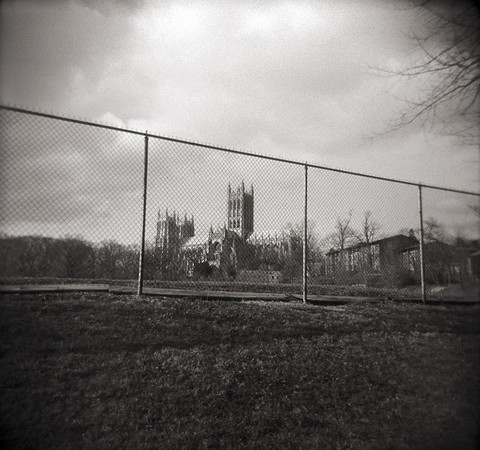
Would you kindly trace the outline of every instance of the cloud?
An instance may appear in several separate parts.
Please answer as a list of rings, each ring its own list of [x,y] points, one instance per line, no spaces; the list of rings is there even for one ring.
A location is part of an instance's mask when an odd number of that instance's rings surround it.
[[[2,230],[13,234],[82,235],[94,240],[102,240],[114,237],[121,242],[130,239],[137,234],[143,191],[143,150],[140,137],[138,146],[132,136],[127,141],[122,134],[67,123],[9,113],[2,114],[3,167],[1,180],[2,202]]]
[[[130,13],[134,12],[140,8],[145,4],[145,0],[103,0],[100,2],[96,0],[79,0],[79,3],[84,6],[103,15],[119,13]]]
[[[478,156],[468,148],[415,126],[373,141],[367,137],[380,130],[401,106],[391,95],[413,94],[423,86],[409,86],[377,75],[369,66],[403,67],[413,56],[405,32],[422,26],[411,10],[400,10],[385,2],[280,2],[192,2],[116,1],[96,2],[86,0],[63,2],[3,2],[1,101],[150,132],[189,139],[355,171],[476,190],[478,185]],[[7,150],[8,175],[3,182],[9,207],[9,230],[35,230],[53,220],[59,231],[79,229],[96,238],[114,229],[117,236],[134,236],[141,212],[143,137],[56,126],[53,122],[35,129],[35,142],[24,143],[18,126],[9,122],[8,129],[17,136],[13,142],[26,153]],[[225,192],[228,182],[255,184],[258,227],[271,228],[302,214],[302,169],[151,140],[149,182],[149,229],[152,234],[157,210],[169,207],[197,216],[200,227],[225,221]],[[400,222],[406,227],[416,220],[416,194],[377,184],[362,184],[357,178],[317,171],[318,182],[312,190],[312,214],[325,232],[332,227],[332,220],[353,208],[358,212],[371,209],[392,232]],[[25,185],[12,168],[20,161],[30,182]],[[101,233],[96,233],[96,223],[101,223]]]
[[[137,244],[139,236],[143,190],[143,164],[144,138],[140,136],[9,113],[1,128],[5,130],[4,157],[7,162],[2,171],[2,231],[14,234],[80,235],[97,242],[108,239]],[[255,187],[255,227],[257,231],[284,228],[288,223],[301,224],[303,211],[304,168],[300,166],[210,150],[195,146],[149,138],[147,237],[150,242],[154,239],[157,213],[169,210],[195,217],[198,233],[226,222],[226,188],[230,182],[234,188],[244,182]],[[394,234],[402,228],[414,228],[418,221],[418,194],[416,186],[405,186],[312,168],[309,172],[309,217],[316,225],[321,237],[334,229],[336,219],[354,211],[356,221],[367,209],[372,212],[386,234]],[[464,196],[447,197],[441,202],[435,202],[438,197],[426,196],[424,204],[429,216],[444,217],[447,210],[451,215],[445,223],[450,230],[461,230],[469,236],[474,232],[474,217],[468,209],[469,199]]]
[[[100,85],[110,60],[106,55],[113,55],[121,51],[125,43],[128,20],[125,16],[106,18],[97,15],[78,4],[63,2],[58,3],[52,2],[49,7],[37,2],[21,2],[12,4],[8,3],[2,7],[2,59],[6,64],[2,70],[2,101],[13,102],[21,105],[68,113],[89,112],[87,100],[95,101],[98,94],[96,88]],[[87,107],[82,109],[82,103]]]

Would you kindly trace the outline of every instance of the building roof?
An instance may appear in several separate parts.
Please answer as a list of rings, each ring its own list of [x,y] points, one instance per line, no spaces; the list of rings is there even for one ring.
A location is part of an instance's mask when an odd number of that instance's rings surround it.
[[[208,243],[210,234],[209,235],[209,231],[205,231],[197,234],[192,237],[189,238],[184,242],[183,247],[197,247],[206,245]]]
[[[415,243],[408,247],[403,248],[406,249],[412,247],[418,247],[418,240],[409,236],[402,234],[397,234],[392,236],[386,237],[367,243],[362,242],[354,244],[344,248],[343,251],[350,250],[376,244],[387,241],[400,238],[405,238],[410,240]],[[341,249],[331,249],[325,254],[328,255],[338,253],[342,251]]]
[[[251,242],[274,241],[272,240],[282,240],[289,237],[290,233],[286,230],[267,229],[260,231],[256,231],[249,236],[248,240]]]
[[[400,238],[406,238],[412,241],[413,242],[418,243],[418,239],[414,237],[409,236],[402,234],[398,234],[390,236],[375,240],[376,241],[371,242],[371,244],[376,244],[385,241]]]
[[[437,247],[454,250],[458,250],[453,246],[451,245],[438,240],[433,240],[435,241],[425,242],[424,244],[424,248],[431,247]],[[401,251],[414,250],[419,248],[420,247],[420,243],[418,242],[414,244],[403,248],[402,249]]]

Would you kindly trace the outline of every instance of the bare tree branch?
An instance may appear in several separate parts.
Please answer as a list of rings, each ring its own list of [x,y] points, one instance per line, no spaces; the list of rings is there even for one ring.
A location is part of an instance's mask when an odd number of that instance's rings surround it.
[[[369,244],[373,242],[378,236],[380,228],[379,224],[373,220],[371,211],[365,211],[363,220],[361,226],[360,232],[354,232],[355,236],[359,243],[364,243]]]
[[[343,218],[338,218],[335,227],[335,233],[336,247],[342,250],[348,245],[351,238],[355,236],[355,233],[350,225],[352,218],[352,214],[354,213],[350,210],[347,217]]]
[[[423,119],[423,125],[429,124],[433,125],[443,122],[445,132],[477,143],[480,136],[480,55],[480,2],[476,0],[465,0],[451,4],[426,0],[415,6],[427,17],[424,35],[411,37],[424,56],[421,61],[403,69],[395,70],[375,68],[378,73],[384,76],[408,80],[415,83],[417,79],[431,79],[431,86],[416,99],[402,99],[408,106],[395,121],[389,124],[388,130],[380,135],[395,131]]]

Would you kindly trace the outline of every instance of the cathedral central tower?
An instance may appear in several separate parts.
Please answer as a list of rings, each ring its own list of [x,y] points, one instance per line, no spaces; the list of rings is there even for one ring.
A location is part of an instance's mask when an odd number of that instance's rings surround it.
[[[245,189],[244,182],[236,190],[232,190],[230,182],[228,186],[228,229],[235,232],[244,239],[247,239],[253,233],[254,215],[254,195],[253,184],[248,192]]]

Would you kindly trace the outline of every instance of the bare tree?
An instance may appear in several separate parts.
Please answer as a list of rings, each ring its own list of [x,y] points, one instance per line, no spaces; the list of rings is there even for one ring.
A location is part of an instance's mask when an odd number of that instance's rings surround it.
[[[415,33],[412,37],[416,45],[423,55],[422,59],[405,69],[397,70],[378,69],[383,73],[410,80],[414,83],[427,76],[430,86],[423,92],[417,92],[420,96],[415,99],[402,99],[407,103],[407,107],[397,120],[390,124],[390,131],[394,131],[414,122],[419,122],[441,125],[443,133],[454,135],[466,143],[477,143],[480,136],[479,124],[480,120],[480,2],[476,0],[463,0],[456,2],[434,2],[430,0],[424,0],[415,6],[419,11],[419,15],[426,19],[426,26],[422,34]]]
[[[338,218],[335,227],[335,231],[334,238],[336,242],[335,243],[336,248],[343,250],[347,246],[348,246],[351,240],[355,235],[355,234],[351,226],[352,214],[352,210],[350,210],[347,217],[343,218]]]
[[[283,262],[283,267],[282,271],[286,280],[302,276],[303,258],[303,247],[304,233],[303,224],[287,224],[285,230],[288,236],[289,244],[289,253]],[[323,253],[320,247],[320,243],[315,230],[316,226],[313,221],[308,221],[307,226],[307,243],[306,248],[307,252],[307,271],[310,277],[318,276],[321,271],[320,267],[323,262]]]
[[[425,241],[429,242],[440,241],[446,241],[448,238],[445,232],[445,227],[436,219],[431,217],[424,221],[424,237]]]
[[[373,220],[371,211],[365,211],[363,220],[359,232],[355,232],[355,238],[361,243],[371,244],[378,236],[379,230],[380,230],[380,226],[377,222]]]
[[[63,267],[63,276],[70,278],[87,278],[93,276],[95,259],[94,250],[91,244],[80,237],[70,237],[69,236],[56,241],[57,249],[60,261]]]

